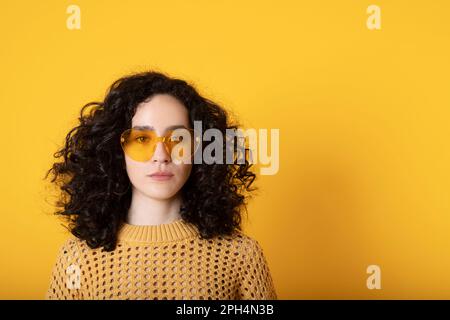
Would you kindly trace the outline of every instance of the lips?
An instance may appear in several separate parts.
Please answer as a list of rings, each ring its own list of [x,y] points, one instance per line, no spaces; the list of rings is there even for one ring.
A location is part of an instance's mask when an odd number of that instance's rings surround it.
[[[173,174],[169,172],[159,172],[151,174],[148,176],[153,177],[169,177],[173,176]]]
[[[168,180],[173,177],[173,173],[167,172],[156,172],[154,173],[148,175],[148,176],[153,179],[156,180]]]

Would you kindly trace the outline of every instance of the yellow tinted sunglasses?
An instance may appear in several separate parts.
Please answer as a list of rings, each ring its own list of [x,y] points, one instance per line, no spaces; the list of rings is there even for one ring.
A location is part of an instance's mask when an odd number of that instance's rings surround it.
[[[186,128],[179,128],[167,131],[167,133],[163,136],[158,136],[154,130],[130,128],[124,131],[121,135],[120,140],[123,151],[131,158],[136,161],[143,162],[149,161],[153,156],[158,142],[162,141],[172,160],[178,161],[189,162],[191,161],[191,156],[195,154],[200,144],[200,136],[197,130]]]

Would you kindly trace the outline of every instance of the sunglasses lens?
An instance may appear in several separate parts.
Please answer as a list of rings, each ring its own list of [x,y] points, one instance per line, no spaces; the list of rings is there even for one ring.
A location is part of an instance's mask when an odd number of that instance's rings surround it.
[[[144,162],[150,160],[154,151],[156,139],[156,135],[154,131],[146,130],[140,130],[128,129],[122,134],[121,139],[121,144],[124,151],[129,157],[136,161]]]

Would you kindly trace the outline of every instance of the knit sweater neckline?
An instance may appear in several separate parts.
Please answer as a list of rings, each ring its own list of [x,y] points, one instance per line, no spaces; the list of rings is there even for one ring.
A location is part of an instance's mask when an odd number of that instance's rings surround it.
[[[121,228],[118,233],[118,240],[137,242],[151,242],[174,241],[193,237],[198,235],[197,229],[191,224],[185,221],[181,217],[169,223],[154,225],[134,225],[124,222],[123,223]]]

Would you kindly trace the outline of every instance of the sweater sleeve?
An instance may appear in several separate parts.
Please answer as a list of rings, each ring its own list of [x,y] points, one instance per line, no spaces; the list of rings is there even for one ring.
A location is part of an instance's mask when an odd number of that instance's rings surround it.
[[[56,258],[56,262],[53,267],[49,286],[45,295],[45,300],[71,300],[82,299],[81,286],[81,255],[77,241],[77,239],[71,236],[60,248]]]
[[[265,255],[261,246],[257,240],[250,238],[250,242],[243,254],[243,262],[241,263],[242,267],[240,274],[240,278],[238,290],[238,297],[242,300],[277,300],[277,294],[275,289],[274,282]]]

